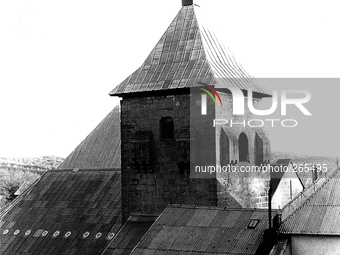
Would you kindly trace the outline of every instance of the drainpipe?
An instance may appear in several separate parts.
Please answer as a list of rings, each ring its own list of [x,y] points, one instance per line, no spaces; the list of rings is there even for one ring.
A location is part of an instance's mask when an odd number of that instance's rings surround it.
[[[268,218],[269,222],[269,232],[272,228],[272,217],[271,212],[272,214],[271,210],[272,212],[272,201],[271,203],[272,195],[272,184],[270,180],[270,182],[269,186],[270,185],[268,193],[268,214],[269,220]]]

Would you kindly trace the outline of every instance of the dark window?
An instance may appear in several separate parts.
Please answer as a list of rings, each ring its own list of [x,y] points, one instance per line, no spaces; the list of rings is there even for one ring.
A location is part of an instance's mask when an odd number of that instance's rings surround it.
[[[173,140],[174,138],[174,123],[172,117],[162,117],[160,121],[160,128],[161,140]]]
[[[239,137],[239,160],[240,162],[243,161],[249,162],[249,157],[248,140],[247,135],[245,133],[241,133]]]
[[[264,161],[263,150],[263,142],[261,138],[260,137],[256,131],[255,136],[255,164],[256,166],[260,166]]]
[[[229,144],[229,139],[227,135],[225,133],[223,129],[221,130],[220,143],[220,162],[221,166],[226,166],[228,165],[230,161]]]

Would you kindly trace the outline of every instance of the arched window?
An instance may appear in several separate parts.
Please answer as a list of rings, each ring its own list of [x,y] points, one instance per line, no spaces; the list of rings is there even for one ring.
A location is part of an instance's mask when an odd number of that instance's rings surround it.
[[[239,161],[245,161],[249,162],[249,148],[248,139],[246,134],[242,132],[239,137]]]
[[[263,142],[261,138],[260,137],[256,131],[255,134],[255,165],[259,166],[264,162],[263,149]]]
[[[227,166],[230,161],[229,143],[229,139],[225,132],[224,132],[222,128],[221,132],[220,141],[220,165],[223,166]]]

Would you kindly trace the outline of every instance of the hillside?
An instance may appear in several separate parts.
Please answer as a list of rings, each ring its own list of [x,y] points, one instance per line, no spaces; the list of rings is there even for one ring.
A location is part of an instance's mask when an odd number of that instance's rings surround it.
[[[44,172],[48,170],[53,170],[57,168],[62,162],[64,159],[60,157],[52,156],[44,156],[40,157],[20,157],[15,158],[9,157],[0,157],[0,171],[7,170],[18,170],[27,171],[40,172]]]
[[[271,163],[275,163],[278,159],[290,159],[302,161],[331,161],[336,162],[337,160],[337,158],[324,156],[313,156],[301,154],[290,153],[278,151],[274,151],[276,152],[272,152],[271,157]]]

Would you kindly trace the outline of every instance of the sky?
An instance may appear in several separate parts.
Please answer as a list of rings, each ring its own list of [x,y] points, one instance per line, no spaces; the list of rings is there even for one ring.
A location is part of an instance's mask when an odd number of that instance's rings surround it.
[[[0,156],[14,157],[19,156],[24,157],[50,155],[66,157],[119,102],[119,98],[111,97],[107,94],[141,65],[159,39],[181,8],[181,0],[80,1],[76,0],[43,1],[0,1],[0,114],[1,118],[0,133]],[[238,61],[250,74],[258,78],[340,78],[340,40],[339,33],[340,21],[338,1],[284,0],[286,1],[252,0],[194,0],[200,6],[210,23],[216,28],[216,32]],[[335,79],[326,83],[320,80],[310,88],[312,97],[309,107],[314,115],[305,121],[307,117],[299,116],[303,123],[298,129],[290,130],[271,129],[269,133],[273,150],[289,151],[305,154],[337,156],[340,139],[338,130],[337,95],[340,90]]]

